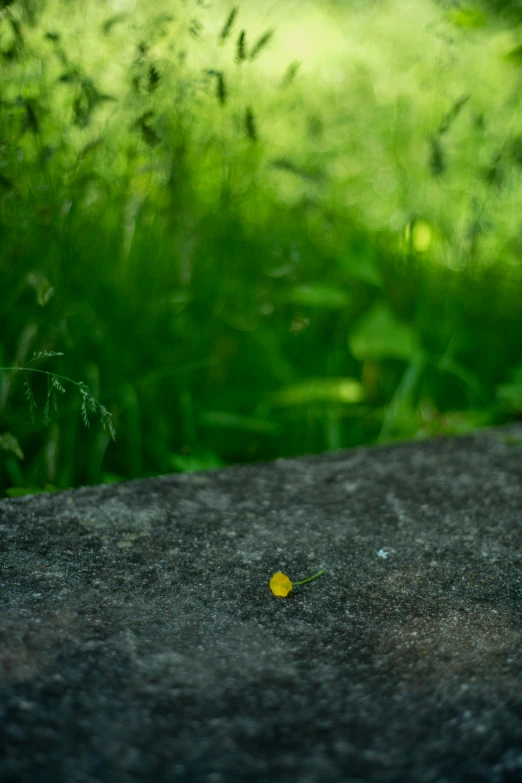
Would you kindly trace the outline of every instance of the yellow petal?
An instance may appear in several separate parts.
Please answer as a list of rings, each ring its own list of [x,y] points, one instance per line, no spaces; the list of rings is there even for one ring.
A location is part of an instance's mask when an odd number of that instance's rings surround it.
[[[281,572],[275,573],[270,581],[270,588],[273,594],[280,597],[286,597],[292,590],[292,583],[288,577]]]

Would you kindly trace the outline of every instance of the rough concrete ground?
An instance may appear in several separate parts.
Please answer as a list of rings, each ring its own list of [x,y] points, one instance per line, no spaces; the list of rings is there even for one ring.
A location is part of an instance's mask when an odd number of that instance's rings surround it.
[[[4,783],[160,783],[266,783],[446,783],[518,783],[522,778],[522,425],[464,437],[332,453],[321,456],[186,475],[169,476],[0,502],[0,780]],[[267,588],[271,575],[280,569],[295,582],[324,569],[324,575],[278,599]]]

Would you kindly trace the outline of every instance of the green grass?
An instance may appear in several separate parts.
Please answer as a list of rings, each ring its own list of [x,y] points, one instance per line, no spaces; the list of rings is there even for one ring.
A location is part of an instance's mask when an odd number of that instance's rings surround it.
[[[521,235],[522,169],[518,47],[522,40],[514,5],[494,15],[483,4],[464,9],[425,0],[405,9],[400,2],[353,4],[302,2],[259,11],[259,4],[187,3],[122,4],[111,17],[104,2],[13,2],[0,4],[0,367],[24,367],[37,353],[39,374],[0,369],[0,491],[12,494],[293,455],[398,439],[467,431],[513,419],[522,412]],[[107,426],[85,427],[86,400]],[[57,375],[73,380],[63,394],[51,381]],[[25,382],[29,377],[36,408],[32,418]],[[114,443],[108,430],[109,413],[117,431]]]

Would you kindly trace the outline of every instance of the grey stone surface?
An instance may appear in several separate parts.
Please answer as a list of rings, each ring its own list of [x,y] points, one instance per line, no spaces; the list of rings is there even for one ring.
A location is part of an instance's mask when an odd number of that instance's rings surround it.
[[[522,425],[462,437],[332,453],[327,455],[186,475],[169,476],[0,502],[0,780],[4,783],[133,783],[137,781],[193,783],[355,783],[360,780],[384,783],[518,783],[522,778]],[[269,578],[280,569],[296,582],[324,568],[326,573],[282,599],[270,594]]]

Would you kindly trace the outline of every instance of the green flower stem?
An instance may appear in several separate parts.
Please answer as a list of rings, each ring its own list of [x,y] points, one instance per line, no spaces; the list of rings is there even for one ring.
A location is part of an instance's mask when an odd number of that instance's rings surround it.
[[[303,584],[312,580],[324,573],[324,569],[319,572],[313,576],[301,581],[292,583],[293,586]]]

